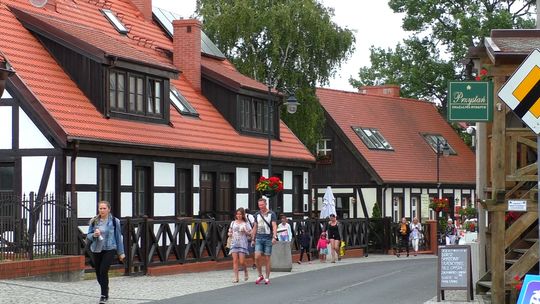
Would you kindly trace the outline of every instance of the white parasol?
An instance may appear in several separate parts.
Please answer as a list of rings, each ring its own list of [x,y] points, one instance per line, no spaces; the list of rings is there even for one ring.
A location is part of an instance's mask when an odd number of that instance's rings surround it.
[[[332,192],[332,190],[330,186],[328,186],[325,192],[323,199],[323,205],[321,209],[320,216],[321,220],[322,219],[328,218],[331,214],[336,214],[335,198]]]

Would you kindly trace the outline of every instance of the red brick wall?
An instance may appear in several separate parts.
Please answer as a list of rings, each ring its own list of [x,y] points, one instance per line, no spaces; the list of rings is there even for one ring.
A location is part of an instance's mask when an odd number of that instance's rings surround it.
[[[152,21],[152,0],[131,0],[132,2],[135,6],[141,13],[144,18],[148,21]]]
[[[56,273],[76,271],[84,270],[85,266],[84,256],[68,256],[63,257],[33,260],[27,260],[4,262],[0,262],[0,279],[9,279],[16,278],[40,276]]]
[[[174,54],[173,59],[174,64],[181,72],[197,91],[201,91],[201,25],[199,21],[194,19],[185,19],[181,20],[174,20],[173,23],[174,30],[173,45]]]

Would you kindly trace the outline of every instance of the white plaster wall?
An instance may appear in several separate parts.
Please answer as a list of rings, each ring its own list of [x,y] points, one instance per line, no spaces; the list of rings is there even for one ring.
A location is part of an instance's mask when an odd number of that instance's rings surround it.
[[[0,149],[12,149],[12,106],[0,106]]]
[[[293,196],[292,194],[283,194],[283,212],[292,212]]]
[[[284,189],[291,190],[293,186],[293,181],[292,183],[293,176],[292,171],[284,171],[283,174],[283,183]]]
[[[304,212],[308,212],[309,208],[309,198],[308,194],[304,194],[303,197],[303,210]]]
[[[193,187],[198,188],[196,187],[200,187],[200,166],[198,165],[193,165]],[[193,213],[195,214],[198,214],[198,210],[197,208],[197,213]]]
[[[385,194],[385,211],[384,216],[388,216],[390,217],[394,216],[392,214],[392,193],[391,189],[388,189]]]
[[[66,182],[67,184],[71,184],[71,156],[67,156],[66,159]]]
[[[8,98],[12,98],[12,97],[8,91],[9,90],[5,89],[0,99]]]
[[[175,167],[174,163],[154,162],[154,186],[169,187],[175,187]]]
[[[43,156],[36,157],[21,157],[22,183],[22,193],[27,194],[27,195],[31,192],[37,193],[38,192],[42,176],[47,157]],[[51,169],[51,173],[55,172]]]
[[[121,185],[124,186],[132,186],[132,175],[133,177],[132,168],[132,161],[130,160],[121,160],[120,164],[121,172]]]
[[[240,188],[244,189],[249,188],[249,169],[247,168],[236,168],[236,188]]]
[[[303,188],[304,190],[308,190],[309,188],[308,189],[309,181],[309,173],[307,172],[303,172]]]
[[[411,216],[411,200],[410,189],[408,188],[406,188],[404,192],[404,200],[403,202],[405,210],[405,217],[410,218]]]
[[[125,217],[130,216],[130,218],[133,214],[132,208],[133,206],[133,196],[131,192],[122,192],[120,197],[121,201],[121,217]]]
[[[262,176],[269,178],[268,177],[268,169],[263,169],[262,172]]]
[[[77,212],[79,218],[88,218],[92,217],[96,215],[97,205],[97,192],[88,192],[78,191],[77,194],[77,208],[78,206]]]
[[[362,193],[365,201],[367,210],[370,217],[372,216],[373,207],[377,201],[377,189],[375,188],[361,188]],[[361,217],[364,217],[363,213],[360,200],[357,197],[357,205],[359,209],[357,214]]]
[[[19,148],[22,149],[42,148],[49,149],[54,147],[51,144],[24,111],[19,107]]]
[[[200,194],[198,193],[194,193],[193,196],[193,215],[199,215],[200,211]]]
[[[174,216],[175,214],[175,194],[173,193],[154,193],[154,216]]]
[[[248,208],[249,204],[249,194],[247,193],[237,193],[236,196],[236,208],[240,208],[240,207],[244,208]]]
[[[75,163],[76,161],[76,170],[75,183],[80,184],[97,185],[97,158],[77,157]]]

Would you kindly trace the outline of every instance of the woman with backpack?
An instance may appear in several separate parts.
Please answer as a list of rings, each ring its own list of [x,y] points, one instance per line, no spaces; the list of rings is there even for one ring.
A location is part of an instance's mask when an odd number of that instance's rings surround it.
[[[97,280],[101,288],[100,304],[107,303],[109,298],[109,278],[108,273],[114,257],[117,253],[121,262],[125,259],[124,248],[121,231],[120,221],[110,213],[111,209],[110,203],[106,201],[100,201],[98,204],[98,214],[90,220],[87,239],[90,244],[90,250],[93,256],[93,261]]]

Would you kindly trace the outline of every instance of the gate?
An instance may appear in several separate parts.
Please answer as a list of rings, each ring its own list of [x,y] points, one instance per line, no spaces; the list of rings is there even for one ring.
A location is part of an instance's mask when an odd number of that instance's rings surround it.
[[[78,254],[77,241],[77,232],[70,204],[65,199],[49,194],[39,198],[33,191],[21,198],[11,194],[0,195],[0,260],[14,260],[43,258],[61,255],[71,255]]]

